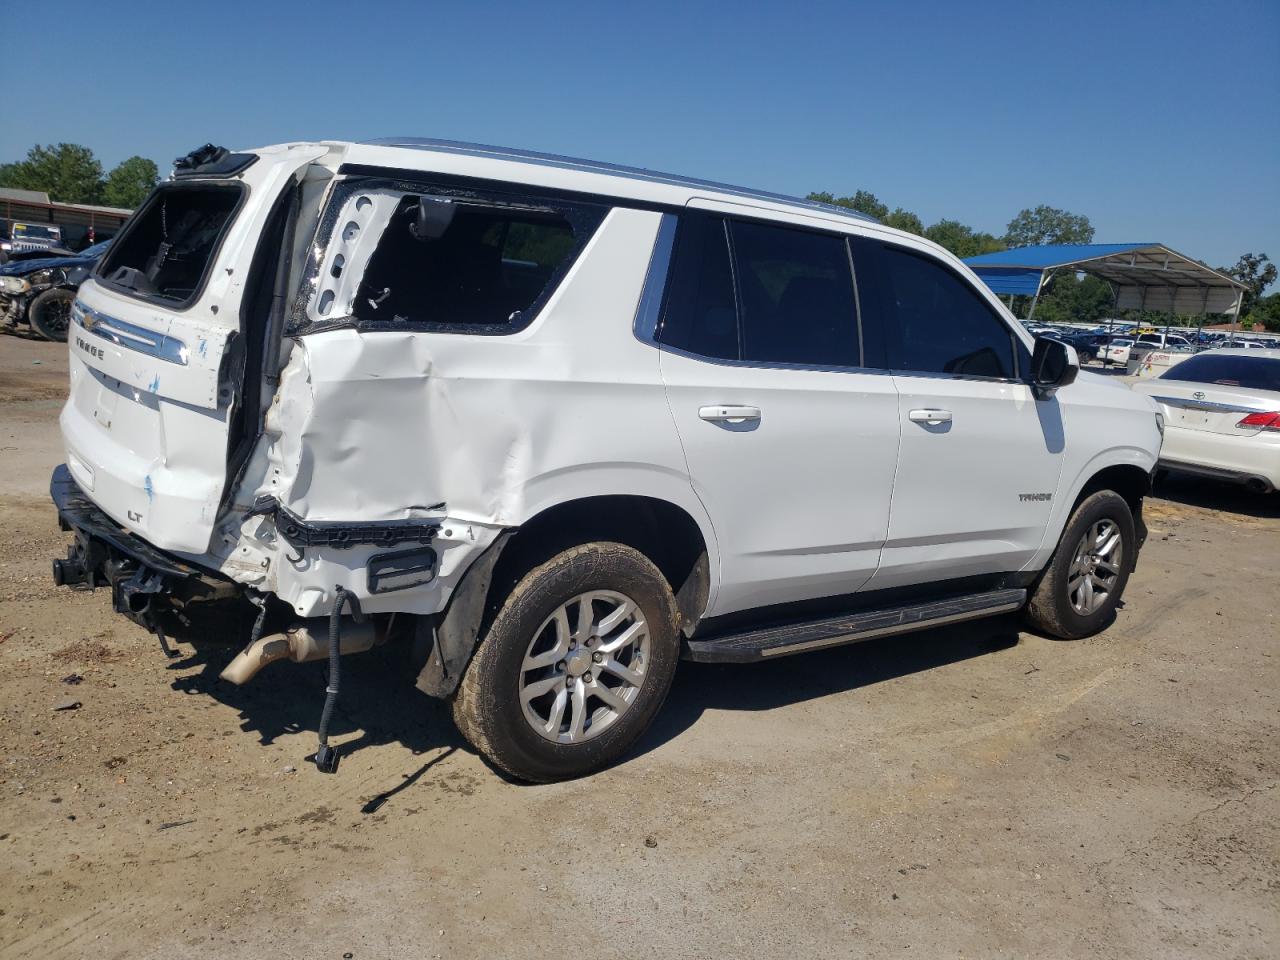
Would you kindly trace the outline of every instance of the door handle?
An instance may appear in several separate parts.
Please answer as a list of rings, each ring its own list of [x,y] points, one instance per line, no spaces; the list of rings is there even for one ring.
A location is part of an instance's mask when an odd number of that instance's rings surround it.
[[[949,410],[930,408],[909,410],[909,419],[913,422],[934,425],[951,422],[953,414]]]
[[[762,413],[758,407],[748,406],[717,406],[704,406],[699,409],[699,417],[707,422],[737,424],[752,421],[759,421]]]

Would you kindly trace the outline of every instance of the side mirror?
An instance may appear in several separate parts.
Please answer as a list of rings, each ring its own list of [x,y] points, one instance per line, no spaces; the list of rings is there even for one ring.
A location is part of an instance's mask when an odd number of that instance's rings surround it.
[[[1079,372],[1079,363],[1078,356],[1074,348],[1063,342],[1045,337],[1040,337],[1035,340],[1035,345],[1031,364],[1030,383],[1038,399],[1049,398],[1059,388],[1074,382]]]
[[[452,201],[423,196],[419,197],[413,220],[409,227],[411,235],[419,241],[433,240],[441,238],[449,227],[456,212],[456,206]]]

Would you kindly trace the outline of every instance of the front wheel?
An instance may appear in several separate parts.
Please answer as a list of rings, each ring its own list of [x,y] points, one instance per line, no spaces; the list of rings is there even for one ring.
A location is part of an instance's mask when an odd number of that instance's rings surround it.
[[[1025,612],[1025,618],[1034,629],[1060,639],[1077,639],[1098,633],[1111,623],[1136,560],[1137,540],[1133,513],[1129,505],[1119,494],[1108,490],[1092,494],[1077,506],[1067,524],[1054,554],[1034,590]]]
[[[28,318],[31,325],[44,339],[60,342],[66,342],[70,323],[71,307],[76,295],[74,291],[58,288],[43,291],[29,305]]]
[[[679,652],[677,606],[667,581],[651,560],[632,548],[618,543],[593,543],[568,549],[525,575],[506,598],[465,673],[454,701],[454,719],[461,733],[494,764],[520,779],[535,782],[562,780],[592,772],[618,759],[647,729],[670,689]]]

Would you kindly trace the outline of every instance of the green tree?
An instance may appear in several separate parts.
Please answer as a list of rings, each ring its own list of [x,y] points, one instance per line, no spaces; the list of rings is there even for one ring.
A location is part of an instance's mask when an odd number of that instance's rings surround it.
[[[159,174],[156,164],[151,160],[138,156],[132,156],[119,164],[107,175],[102,191],[102,200],[105,205],[129,209],[137,208],[158,182]]]
[[[914,213],[899,207],[880,218],[885,225],[923,236],[925,231],[923,224],[919,217]]]
[[[1105,280],[1089,274],[1078,276],[1074,270],[1064,270],[1055,274],[1047,284],[1038,301],[1035,318],[1047,323],[1091,323],[1113,314],[1113,290]]]
[[[1049,244],[1086,244],[1093,240],[1094,230],[1087,216],[1073,214],[1067,211],[1040,204],[1033,209],[1023,209],[1008,225],[1004,243],[1009,247],[1019,247]]]
[[[944,247],[960,258],[964,258],[1006,249],[1001,240],[986,232],[977,232],[968,226],[956,220],[944,219],[930,226],[923,234],[928,239]]]
[[[73,203],[97,203],[101,198],[103,169],[89,148],[76,144],[61,143],[46,146],[36,145],[29,150],[25,160],[0,166],[0,185],[22,189],[46,191],[54,201]]]
[[[852,197],[836,197],[829,192],[809,193],[808,199],[851,209],[882,220],[889,212],[887,205],[883,203],[872,193],[859,189]]]
[[[1233,268],[1219,268],[1219,272],[1225,273],[1244,283],[1247,287],[1241,309],[1241,317],[1248,315],[1261,296],[1263,290],[1277,279],[1277,268],[1265,253],[1257,254],[1250,252],[1241,256]]]
[[[1246,317],[1246,321],[1252,321],[1256,325],[1261,324],[1268,332],[1280,332],[1280,291],[1258,299],[1250,312]]]

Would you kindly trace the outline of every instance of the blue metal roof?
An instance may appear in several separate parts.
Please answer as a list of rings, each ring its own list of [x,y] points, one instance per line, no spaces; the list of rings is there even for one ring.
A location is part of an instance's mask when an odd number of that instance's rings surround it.
[[[1128,252],[1161,247],[1160,243],[1125,243],[1121,244],[1087,244],[1027,246],[968,258],[964,261],[974,270],[983,273],[979,268],[994,267],[1010,267],[1033,268],[1039,271]]]
[[[1158,243],[1117,244],[1047,245],[1017,248],[965,259],[966,264],[998,295],[1035,295],[1057,268],[1084,271],[1108,281],[1114,289],[1116,309],[1141,309],[1188,314],[1221,313],[1239,306],[1243,283]]]

